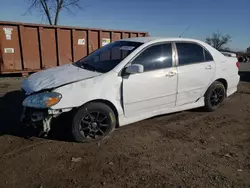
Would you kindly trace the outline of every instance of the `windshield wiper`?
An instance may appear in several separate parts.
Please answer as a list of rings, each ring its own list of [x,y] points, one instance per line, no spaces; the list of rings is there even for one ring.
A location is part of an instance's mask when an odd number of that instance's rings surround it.
[[[97,71],[98,72],[96,68],[93,66],[89,64],[85,63],[83,64],[81,64],[80,67],[83,68],[92,69],[90,70]]]

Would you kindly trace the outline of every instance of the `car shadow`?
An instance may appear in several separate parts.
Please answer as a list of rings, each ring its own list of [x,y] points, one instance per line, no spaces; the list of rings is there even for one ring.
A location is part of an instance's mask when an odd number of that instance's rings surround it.
[[[22,103],[25,97],[25,93],[23,91],[19,90],[15,90],[7,93],[0,97],[0,136],[7,135],[11,135],[29,139],[29,138],[38,136],[37,132],[26,129],[25,129],[24,125],[20,121],[23,108]],[[70,131],[70,125],[71,115],[70,113],[66,113],[53,120],[52,125],[51,133],[49,135],[46,139],[64,141],[72,141]]]
[[[22,126],[20,120],[22,109],[22,102],[25,96],[24,92],[23,92],[19,90],[15,90],[7,93],[0,97],[0,136],[3,135],[7,134],[17,136],[24,136],[23,133]]]
[[[240,81],[246,82],[250,82],[250,71],[239,71],[240,79]]]

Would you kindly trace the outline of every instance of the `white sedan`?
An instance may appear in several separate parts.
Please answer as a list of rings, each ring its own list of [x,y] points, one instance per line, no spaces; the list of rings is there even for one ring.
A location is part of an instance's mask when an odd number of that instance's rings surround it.
[[[35,73],[23,81],[22,88],[26,91],[27,97],[23,102],[24,110],[22,117],[22,121],[28,126],[41,127],[44,133],[48,133],[52,125],[52,120],[63,114],[70,114],[72,118],[71,128],[71,132],[75,141],[81,142],[103,138],[117,127],[132,123],[155,116],[204,106],[209,111],[213,111],[223,104],[224,99],[237,91],[237,87],[239,80],[238,70],[239,66],[236,57],[229,58],[209,45],[203,42],[198,40],[179,38],[161,38],[143,37],[141,38],[134,38],[124,39],[108,44],[76,62]]]

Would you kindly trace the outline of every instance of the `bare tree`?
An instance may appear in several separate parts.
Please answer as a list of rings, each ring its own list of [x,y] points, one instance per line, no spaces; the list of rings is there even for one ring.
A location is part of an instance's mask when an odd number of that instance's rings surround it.
[[[34,10],[39,10],[46,19],[50,25],[56,25],[58,24],[59,16],[62,10],[66,10],[72,13],[74,8],[81,9],[80,2],[82,0],[28,0],[28,1],[30,5],[27,12],[31,12]]]
[[[219,32],[215,32],[217,33],[213,33],[212,36],[206,38],[206,43],[207,43],[217,49],[217,50],[228,49],[228,47],[224,47],[230,42],[231,42],[231,36],[229,35],[224,35]]]

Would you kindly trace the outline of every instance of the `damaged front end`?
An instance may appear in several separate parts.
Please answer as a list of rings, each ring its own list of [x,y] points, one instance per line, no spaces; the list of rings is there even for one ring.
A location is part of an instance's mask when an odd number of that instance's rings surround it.
[[[21,122],[27,127],[25,128],[31,128],[39,132],[39,136],[44,135],[46,136],[49,132],[51,128],[51,121],[53,117],[48,114],[48,110],[46,109],[38,109],[26,107],[25,108],[24,106],[23,111],[21,118]]]
[[[21,116],[21,121],[27,128],[31,128],[39,132],[39,136],[47,136],[51,129],[51,123],[52,119],[57,117],[61,114],[65,112],[72,110],[70,109],[60,109],[56,110],[49,108],[52,106],[56,104],[61,100],[62,96],[61,94],[55,92],[45,91],[44,92],[36,93],[27,96],[23,102],[23,112]]]
[[[60,114],[71,110],[73,108],[67,109],[60,109],[54,110],[53,106],[60,102],[63,97],[61,93],[56,92],[52,91],[56,88],[69,84],[101,75],[102,73],[96,71],[84,69],[80,67],[76,66],[72,64],[67,64],[65,65],[47,69],[39,72],[34,73],[27,78],[23,80],[22,84],[22,88],[25,92],[27,96],[23,102],[24,110],[21,121],[25,123],[25,125],[30,126],[41,128],[45,135],[50,131],[51,127],[51,123],[52,119],[60,115]]]

